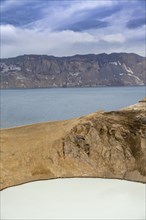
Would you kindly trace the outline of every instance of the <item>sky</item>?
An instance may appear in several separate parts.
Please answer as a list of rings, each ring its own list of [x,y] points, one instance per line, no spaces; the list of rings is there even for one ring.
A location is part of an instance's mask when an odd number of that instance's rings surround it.
[[[1,12],[0,28],[1,40],[1,58],[13,57],[25,54],[35,54],[61,56],[71,56],[77,54],[92,54],[120,52],[136,53],[143,56],[146,56],[145,52],[146,30],[146,0],[57,0],[0,0],[1,6],[0,8]]]

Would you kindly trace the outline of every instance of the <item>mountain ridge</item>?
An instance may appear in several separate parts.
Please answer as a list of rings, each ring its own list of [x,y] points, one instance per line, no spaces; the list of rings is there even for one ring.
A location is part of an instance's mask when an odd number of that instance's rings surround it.
[[[0,76],[1,80],[0,85],[1,88],[30,88],[71,87],[84,87],[107,86],[146,85],[146,79],[145,75],[146,69],[146,57],[143,57],[134,53],[113,53],[109,54],[103,53],[100,54],[89,54],[83,55],[77,54],[73,56],[67,56],[59,57],[44,55],[36,55],[34,54],[17,56],[17,57],[6,58],[0,59]]]
[[[112,55],[116,54],[115,55],[119,54],[123,54],[134,55],[144,58],[146,58],[146,57],[136,53],[130,52],[132,53],[122,52],[114,52],[110,53],[98,53],[100,54],[96,53],[81,54],[77,54],[66,56],[57,56],[53,55],[41,54],[32,54],[34,53],[19,55],[11,57],[0,58],[0,60],[11,59],[20,57],[29,56],[44,56],[48,57],[63,58],[67,58],[79,56],[88,56],[92,55],[90,56],[94,55],[93,56],[105,55],[109,56],[107,55]]]

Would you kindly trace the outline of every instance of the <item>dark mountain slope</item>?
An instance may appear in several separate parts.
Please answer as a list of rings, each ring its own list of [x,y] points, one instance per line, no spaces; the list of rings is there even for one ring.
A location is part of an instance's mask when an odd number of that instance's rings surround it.
[[[69,57],[58,57],[43,55],[27,55],[19,56],[14,58],[0,59],[0,75],[1,79],[0,88],[27,88],[50,87],[69,87],[96,86],[100,85],[107,86],[135,85],[142,85],[146,84],[146,58],[140,56],[136,54],[118,53],[114,53],[110,54],[101,54],[97,55],[93,54],[85,55],[77,55]]]

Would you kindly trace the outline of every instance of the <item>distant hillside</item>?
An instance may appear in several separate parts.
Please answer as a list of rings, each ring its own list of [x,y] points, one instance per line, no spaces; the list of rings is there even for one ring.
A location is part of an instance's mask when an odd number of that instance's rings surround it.
[[[125,53],[113,53],[108,55],[104,53],[105,54],[94,55],[96,54],[82,55],[77,55],[69,57],[58,57],[43,55],[27,55],[19,56],[14,58],[0,59],[0,75],[1,79],[0,86],[2,88],[28,88],[51,87],[81,87],[85,86],[89,87],[100,86],[115,86],[138,85],[142,85],[146,84],[146,79],[145,75],[146,71],[146,58],[132,53],[131,54]]]

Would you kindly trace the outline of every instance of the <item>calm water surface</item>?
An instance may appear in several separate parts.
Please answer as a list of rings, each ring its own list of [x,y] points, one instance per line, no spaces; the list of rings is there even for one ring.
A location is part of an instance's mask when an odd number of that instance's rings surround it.
[[[87,88],[64,88],[42,89],[33,89],[1,90],[1,123],[0,125],[2,128],[18,126],[28,124],[48,121],[59,120],[67,119],[77,117],[94,112],[100,110],[116,110],[129,105],[133,104],[137,102],[145,96],[145,87],[109,87]]]
[[[91,178],[87,179],[83,178],[76,178],[74,179],[63,179],[43,181],[39,181],[21,185],[21,186],[12,187],[0,192],[1,200],[1,216],[3,220],[32,220],[36,219],[49,220],[70,220],[80,220],[87,220],[92,219],[97,220],[144,220],[146,216],[145,211],[145,184],[131,182],[129,181],[111,180]]]

